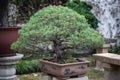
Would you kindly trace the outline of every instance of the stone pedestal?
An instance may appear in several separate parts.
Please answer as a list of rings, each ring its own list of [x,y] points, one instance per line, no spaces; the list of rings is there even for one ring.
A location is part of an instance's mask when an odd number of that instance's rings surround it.
[[[0,57],[0,80],[19,80],[15,74],[16,74],[16,67],[15,67],[17,62],[24,56],[21,54],[16,54],[16,56],[4,57]]]
[[[102,62],[98,61],[96,61],[96,67],[93,69],[97,72],[99,72],[99,71],[103,72],[104,71],[103,67]]]
[[[103,53],[105,54],[94,54],[94,58],[97,60],[101,61],[103,64],[104,72],[104,76],[105,80],[120,80],[120,55],[108,53]]]
[[[97,54],[101,53],[100,54],[108,53],[108,50],[110,46],[110,44],[105,44],[104,43],[103,48],[97,49]],[[94,70],[97,71],[102,71],[103,72],[104,71],[103,67],[102,62],[98,61],[96,61],[96,66]]]
[[[102,48],[97,49],[97,53],[108,53],[108,50],[110,46],[110,44],[104,44]]]

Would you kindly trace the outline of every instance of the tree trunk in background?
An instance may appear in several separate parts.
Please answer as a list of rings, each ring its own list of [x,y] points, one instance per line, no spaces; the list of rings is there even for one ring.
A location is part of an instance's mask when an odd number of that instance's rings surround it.
[[[8,6],[9,0],[0,0],[0,27],[8,27]]]

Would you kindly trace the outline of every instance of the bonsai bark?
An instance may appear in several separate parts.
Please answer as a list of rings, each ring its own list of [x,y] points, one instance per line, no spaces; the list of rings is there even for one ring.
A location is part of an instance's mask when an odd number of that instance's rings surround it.
[[[54,40],[53,41],[53,45],[54,43],[53,47],[53,51],[51,51],[51,53],[53,57],[53,61],[60,63],[65,63],[64,58],[65,60],[66,52],[65,50],[72,49],[74,47],[63,46],[62,42],[64,41],[62,40],[56,39]]]
[[[0,0],[0,27],[8,27],[8,6],[9,0]]]
[[[55,60],[56,61],[60,63],[64,63],[64,61],[62,59],[62,55],[65,53],[63,49],[62,51],[62,41],[58,39],[54,40],[53,41],[54,45],[53,50],[54,52],[53,57]]]

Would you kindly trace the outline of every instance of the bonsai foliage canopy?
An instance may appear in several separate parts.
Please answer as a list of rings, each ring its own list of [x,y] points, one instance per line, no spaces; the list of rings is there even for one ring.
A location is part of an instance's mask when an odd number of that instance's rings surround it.
[[[90,26],[87,22],[86,18],[82,15],[80,15],[76,12],[66,7],[60,6],[48,6],[37,12],[31,17],[29,22],[25,24],[19,32],[20,36],[18,40],[18,41],[13,44],[12,45],[12,49],[14,49],[20,51],[26,49],[30,50],[34,50],[34,52],[37,52],[46,50],[50,53],[54,54],[57,56],[57,60],[63,57],[63,55],[67,53],[67,51],[81,50],[83,49],[98,48],[103,46],[104,41],[102,37],[98,32],[93,29],[88,26]]]

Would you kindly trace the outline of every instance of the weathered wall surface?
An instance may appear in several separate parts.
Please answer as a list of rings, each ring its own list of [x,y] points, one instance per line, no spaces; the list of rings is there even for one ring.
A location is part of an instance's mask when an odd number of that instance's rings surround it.
[[[120,33],[120,0],[85,0],[85,1],[93,6],[92,12],[96,17],[99,21],[98,25],[99,27],[98,26],[98,31],[106,38],[115,38],[116,35],[119,31]]]
[[[17,8],[15,4],[13,4],[9,3],[8,8],[8,18],[9,26],[16,26],[17,18],[18,14],[17,13]]]

